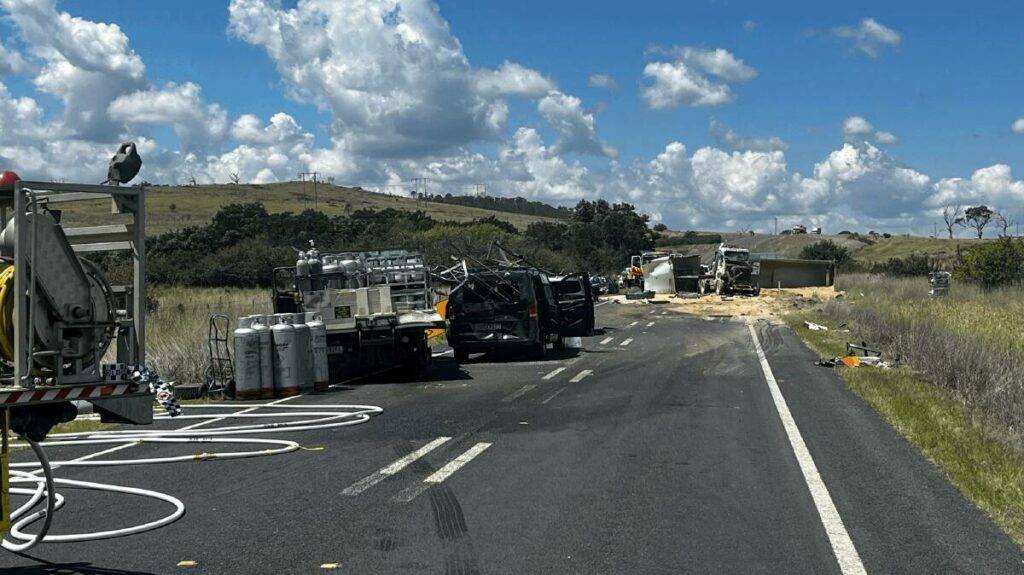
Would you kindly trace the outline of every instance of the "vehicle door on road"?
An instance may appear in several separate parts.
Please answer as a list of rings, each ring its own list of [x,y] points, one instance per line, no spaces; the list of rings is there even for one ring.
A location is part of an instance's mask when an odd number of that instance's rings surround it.
[[[591,335],[594,327],[594,301],[593,290],[589,280],[589,275],[584,273],[567,276],[557,281],[552,281],[560,313],[560,335],[564,337],[578,337]]]

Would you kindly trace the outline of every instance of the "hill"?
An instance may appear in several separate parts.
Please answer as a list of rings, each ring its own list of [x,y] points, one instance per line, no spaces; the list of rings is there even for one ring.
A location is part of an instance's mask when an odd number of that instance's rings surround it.
[[[315,199],[311,183],[285,182],[264,185],[250,184],[234,184],[187,186],[152,186],[147,193],[147,231],[151,236],[168,231],[207,223],[221,207],[231,204],[261,202],[269,213],[298,212],[316,207],[327,215],[346,215],[361,209],[379,209],[391,208],[404,211],[422,211],[435,220],[465,222],[492,216],[522,229],[537,221],[557,221],[553,218],[501,211],[387,195],[354,188],[318,183]],[[66,222],[72,226],[100,225],[110,222],[110,203],[107,199],[93,202],[80,202],[66,212]]]
[[[868,265],[887,261],[891,258],[903,258],[912,254],[919,254],[942,260],[950,260],[955,257],[958,245],[961,249],[966,249],[982,240],[970,238],[956,238],[952,239],[908,236],[895,236],[888,238],[880,238],[863,241],[847,235],[823,236],[812,234],[782,235],[746,234],[727,233],[722,235],[727,243],[748,249],[752,252],[786,258],[797,258],[804,247],[824,239],[829,239],[849,249],[856,261]],[[699,254],[706,260],[711,258],[717,245],[712,244],[672,245],[658,248],[665,251],[674,251]]]

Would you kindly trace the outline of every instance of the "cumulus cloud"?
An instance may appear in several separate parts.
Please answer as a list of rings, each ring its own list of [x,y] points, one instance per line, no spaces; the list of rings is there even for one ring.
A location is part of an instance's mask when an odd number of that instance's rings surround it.
[[[959,178],[943,178],[936,183],[934,192],[925,204],[930,208],[939,209],[943,206],[961,204],[966,205],[983,203],[991,206],[1004,207],[1015,207],[1024,202],[1024,180],[1014,180],[1011,167],[1002,163],[976,170],[969,179]]]
[[[843,135],[846,140],[852,142],[866,141],[881,144],[893,144],[898,143],[898,139],[896,135],[890,132],[877,130],[874,127],[868,120],[860,116],[850,116],[845,119],[842,126]]]
[[[556,88],[555,83],[535,70],[524,67],[516,63],[505,61],[497,70],[476,70],[477,82],[477,88],[482,94],[495,95],[518,95],[533,98],[538,98],[543,96],[548,92]]]
[[[730,102],[734,98],[729,84],[749,81],[757,75],[757,71],[724,49],[708,50],[690,47],[674,47],[669,49],[655,48],[649,50],[649,54],[674,57],[674,62],[663,61],[649,62],[642,73],[651,82],[643,88],[642,94],[649,107],[656,109],[668,109],[680,106],[716,106]]]
[[[730,149],[737,150],[766,151],[785,150],[789,147],[785,142],[776,136],[766,137],[746,137],[740,135],[717,120],[713,118],[709,124],[709,132],[719,145]]]
[[[22,74],[28,72],[31,68],[29,62],[18,52],[0,43],[0,75],[7,74]]]
[[[507,61],[496,70],[473,69],[436,6],[428,0],[412,0],[400,3],[366,0],[345,3],[301,1],[295,9],[285,9],[271,0],[232,0],[229,7],[230,29],[234,35],[267,51],[294,97],[330,111],[334,119],[332,131],[351,151],[373,157],[414,157],[498,137],[507,125],[508,105],[500,97],[507,94],[539,98],[555,87],[552,82],[535,71]]]
[[[1017,118],[1011,125],[1011,129],[1013,133],[1018,134],[1024,134],[1024,118]]]
[[[855,26],[844,26],[833,29],[833,35],[849,44],[851,48],[869,57],[874,58],[878,57],[884,49],[897,47],[902,41],[901,34],[872,18],[864,18]]]
[[[618,152],[598,137],[594,115],[583,110],[581,99],[556,91],[552,91],[538,102],[538,110],[541,115],[560,136],[552,149],[555,154],[562,154],[568,152],[616,157]]]
[[[592,87],[602,88],[614,91],[617,89],[617,84],[613,77],[605,73],[596,73],[588,77],[588,85]]]
[[[227,133],[227,114],[218,104],[206,104],[201,98],[199,86],[190,82],[179,85],[170,82],[164,88],[140,91],[120,96],[109,105],[107,112],[111,119],[131,125],[164,125],[171,126],[179,137],[184,151],[207,147],[221,142]]]

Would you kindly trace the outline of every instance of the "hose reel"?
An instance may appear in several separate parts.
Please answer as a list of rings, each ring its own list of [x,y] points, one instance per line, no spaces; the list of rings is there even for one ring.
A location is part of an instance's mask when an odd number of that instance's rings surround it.
[[[96,265],[75,255],[60,226],[52,216],[44,211],[25,214],[36,240],[34,249],[27,254],[29,283],[28,320],[31,324],[31,350],[34,366],[33,373],[39,374],[40,369],[55,372],[73,364],[77,366],[76,372],[92,371],[98,366],[115,336],[117,315],[112,288]],[[15,297],[14,276],[15,267],[10,259],[0,260],[0,359],[11,364],[15,357],[14,301]],[[13,218],[0,236],[0,249],[6,257],[13,255],[14,225]]]

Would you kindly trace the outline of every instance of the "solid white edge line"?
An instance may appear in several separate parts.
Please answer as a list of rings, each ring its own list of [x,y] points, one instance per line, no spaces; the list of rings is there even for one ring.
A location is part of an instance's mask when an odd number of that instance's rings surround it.
[[[581,381],[588,376],[592,375],[593,371],[591,370],[583,370],[580,372],[570,380],[570,383],[577,383]]]
[[[449,349],[441,352],[432,353],[433,358],[434,357],[438,357],[450,354],[452,354],[454,350],[453,349]]]
[[[553,393],[543,400],[542,399],[541,404],[546,404],[548,403],[558,395],[567,389],[567,387],[562,387]]]
[[[748,326],[760,364],[780,418],[825,530],[842,573],[846,575],[857,575],[866,574],[865,568],[823,480],[820,475],[777,383],[758,338],[754,324],[748,321]]]
[[[555,369],[541,378],[544,380],[549,380],[553,378],[559,374],[567,368],[563,366]]]
[[[344,495],[353,496],[358,494],[375,485],[386,478],[399,472],[415,461],[426,455],[433,450],[451,439],[450,437],[438,437],[420,448],[400,458],[370,475],[356,482],[341,492]]]
[[[633,340],[633,338],[628,338],[619,344],[621,345],[619,346],[628,346]]]

